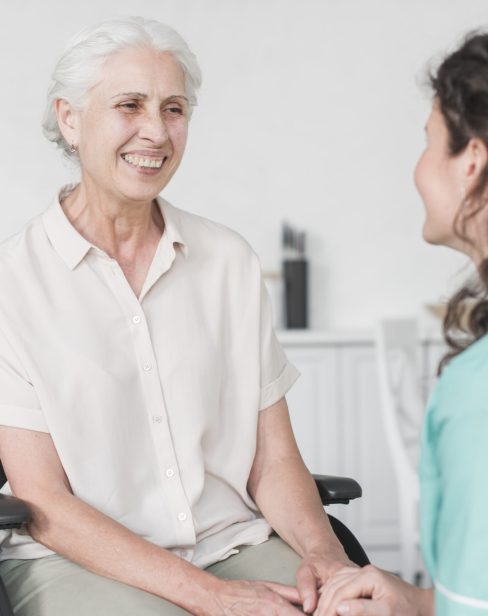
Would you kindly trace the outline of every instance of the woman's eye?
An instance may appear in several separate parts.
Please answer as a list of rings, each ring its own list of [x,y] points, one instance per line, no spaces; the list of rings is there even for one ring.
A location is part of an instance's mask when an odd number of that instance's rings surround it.
[[[119,107],[130,111],[135,110],[138,108],[138,103],[136,102],[124,102],[119,105]]]
[[[180,115],[184,112],[183,111],[180,107],[176,106],[174,106],[166,108],[166,111],[170,112],[172,114]]]

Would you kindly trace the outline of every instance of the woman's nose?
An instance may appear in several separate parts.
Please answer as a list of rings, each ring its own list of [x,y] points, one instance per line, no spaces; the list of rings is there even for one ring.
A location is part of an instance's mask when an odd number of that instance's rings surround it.
[[[162,144],[167,140],[168,136],[167,128],[163,117],[159,111],[156,113],[147,113],[144,117],[140,129],[140,136],[151,141],[156,144]]]

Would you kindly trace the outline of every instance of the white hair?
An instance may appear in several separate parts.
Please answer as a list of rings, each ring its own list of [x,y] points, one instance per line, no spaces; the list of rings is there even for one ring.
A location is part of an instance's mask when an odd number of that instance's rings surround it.
[[[58,125],[54,104],[57,99],[66,99],[75,109],[82,109],[89,91],[93,87],[100,81],[103,63],[111,55],[130,47],[150,47],[160,51],[170,52],[181,67],[184,74],[186,95],[189,99],[190,109],[197,103],[196,93],[201,84],[201,72],[195,56],[181,36],[174,30],[163,23],[138,17],[107,20],[94,26],[83,29],[68,41],[67,45],[54,70],[47,94],[46,106],[42,123],[43,132],[47,139],[57,144],[70,159],[78,159],[78,154],[70,151],[70,146],[63,137]]]

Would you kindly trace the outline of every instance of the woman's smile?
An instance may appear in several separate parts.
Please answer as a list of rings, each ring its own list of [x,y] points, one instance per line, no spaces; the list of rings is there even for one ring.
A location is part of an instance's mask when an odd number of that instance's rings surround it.
[[[122,160],[130,167],[137,172],[143,175],[157,175],[163,167],[168,159],[168,156],[161,156],[155,157],[137,153],[125,153],[121,155]]]

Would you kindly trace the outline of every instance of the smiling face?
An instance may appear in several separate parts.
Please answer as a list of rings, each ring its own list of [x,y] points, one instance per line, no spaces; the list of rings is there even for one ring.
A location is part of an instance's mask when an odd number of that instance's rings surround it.
[[[452,155],[449,150],[449,133],[443,114],[435,101],[426,126],[427,145],[417,164],[415,171],[415,183],[425,205],[426,217],[423,229],[423,237],[429,243],[447,246],[465,253],[477,264],[488,255],[488,244],[485,231],[488,224],[488,209],[486,205],[486,180],[483,180],[483,186],[479,185],[480,180],[487,176],[488,150],[483,140],[473,136],[459,153]],[[462,235],[459,230],[459,222],[462,227]]]
[[[67,141],[77,145],[82,171],[82,181],[88,189],[94,190],[108,198],[119,202],[146,203],[152,201],[167,184],[177,169],[184,153],[187,137],[189,106],[185,93],[184,75],[180,66],[169,52],[161,52],[148,48],[131,48],[110,56],[103,65],[101,81],[89,91],[86,103],[81,111],[73,111],[65,101],[66,109],[58,108],[60,126]]]
[[[457,248],[459,241],[454,231],[455,218],[462,203],[464,186],[462,174],[462,156],[452,156],[449,152],[449,137],[447,128],[441,112],[435,103],[426,125],[427,145],[418,162],[415,171],[415,183],[425,205],[426,217],[423,229],[423,237],[429,243],[440,244]]]

